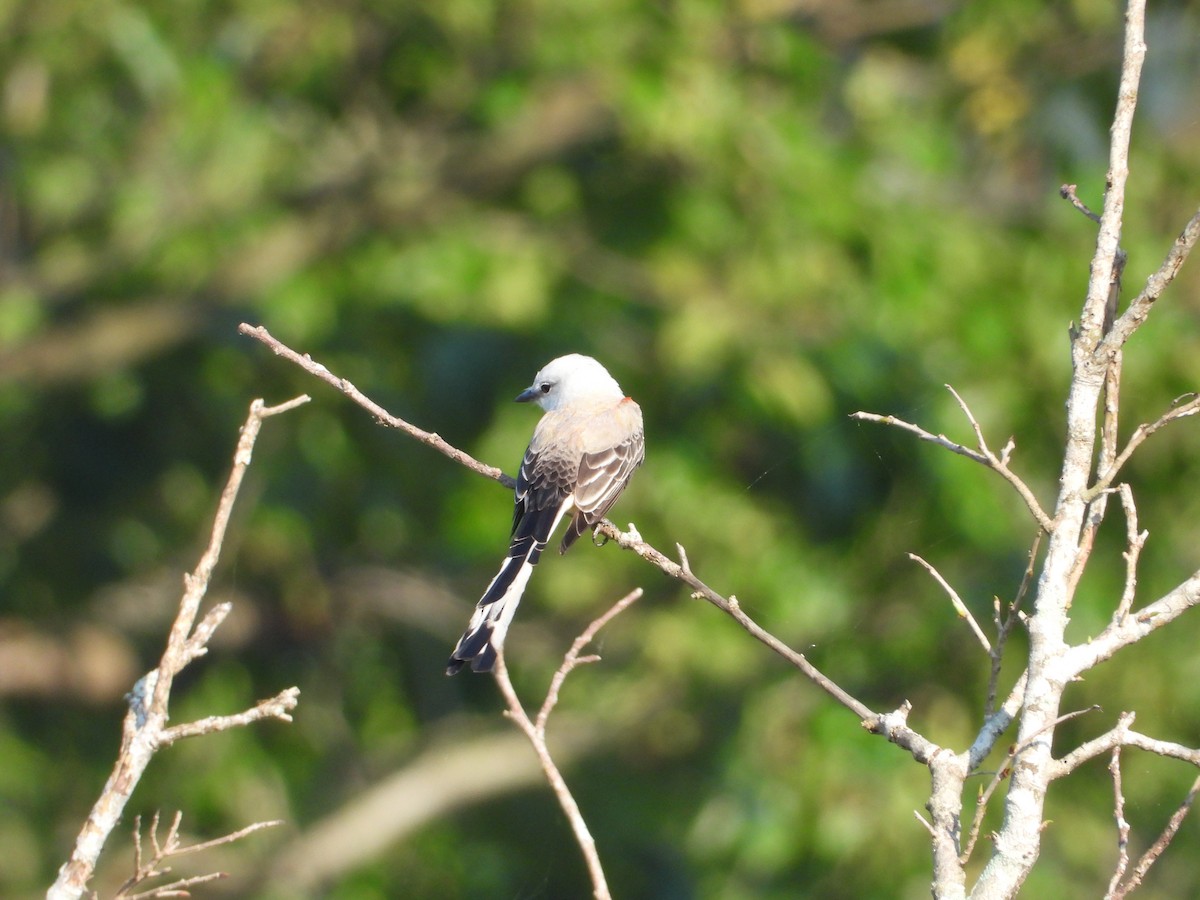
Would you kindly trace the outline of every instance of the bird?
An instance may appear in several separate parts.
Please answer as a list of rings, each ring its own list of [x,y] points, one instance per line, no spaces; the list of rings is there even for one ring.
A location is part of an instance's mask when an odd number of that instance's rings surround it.
[[[612,507],[644,459],[644,429],[640,406],[625,394],[603,365],[590,356],[570,354],[553,359],[536,374],[532,384],[515,398],[515,402],[534,402],[544,410],[525,452],[518,473],[509,548],[505,560],[479,600],[467,628],[450,655],[446,671],[451,676],[469,663],[473,672],[491,671],[531,574],[561,519],[571,516],[558,551],[564,554],[585,531],[595,528]]]

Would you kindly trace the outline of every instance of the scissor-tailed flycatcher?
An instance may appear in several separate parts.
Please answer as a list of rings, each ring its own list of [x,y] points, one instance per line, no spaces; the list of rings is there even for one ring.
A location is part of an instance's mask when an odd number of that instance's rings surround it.
[[[490,671],[535,565],[562,517],[573,514],[559,549],[562,554],[589,528],[593,528],[608,512],[644,458],[643,420],[639,406],[624,393],[602,365],[590,357],[573,354],[555,359],[538,372],[532,385],[516,397],[516,402],[534,401],[546,411],[538,424],[521,464],[516,485],[512,535],[507,557],[480,600],[469,625],[450,656],[446,674],[455,674],[469,661],[474,672]]]

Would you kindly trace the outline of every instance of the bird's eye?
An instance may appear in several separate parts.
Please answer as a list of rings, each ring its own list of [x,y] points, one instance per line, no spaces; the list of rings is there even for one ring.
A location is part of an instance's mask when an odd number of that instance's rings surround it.
[[[539,385],[540,390],[543,394],[547,394],[550,392],[552,385],[549,381],[543,382]]]

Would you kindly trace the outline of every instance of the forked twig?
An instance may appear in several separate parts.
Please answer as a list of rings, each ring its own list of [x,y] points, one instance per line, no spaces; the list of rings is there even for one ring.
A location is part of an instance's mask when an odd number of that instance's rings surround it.
[[[1097,348],[1098,353],[1113,353],[1125,343],[1147,318],[1155,302],[1174,280],[1200,237],[1200,210],[1196,211],[1173,243],[1159,269],[1148,278],[1145,287],[1131,302],[1125,313],[1115,322],[1112,329]]]
[[[1053,520],[1048,516],[1027,484],[1009,468],[1008,463],[1014,446],[1011,438],[998,456],[992,451],[985,440],[980,426],[966,403],[953,387],[945,384],[968,420],[976,437],[978,449],[973,449],[952,440],[941,434],[936,435],[919,426],[892,416],[860,411],[851,414],[850,418],[861,421],[868,421],[896,427],[916,435],[919,439],[933,443],[959,455],[964,456],[1000,474],[1017,492],[1042,530],[1048,533],[1052,531],[1054,526]]]
[[[593,896],[598,900],[607,900],[611,897],[595,842],[576,802],[549,751],[546,739],[546,724],[557,702],[560,689],[567,676],[581,664],[599,661],[599,655],[580,656],[581,652],[607,623],[642,596],[642,589],[638,588],[619,600],[602,615],[592,622],[575,640],[552,679],[545,699],[535,719],[530,719],[511,682],[505,662],[503,648],[497,653],[493,674],[507,705],[506,715],[513,720],[529,740],[538,758],[544,773],[571,827],[585,860],[593,886]]]
[[[580,655],[583,650],[610,621],[643,596],[643,589],[637,588],[619,600],[603,614],[592,622],[588,626],[575,640],[565,656],[563,662],[553,676],[545,699],[535,721],[536,728],[544,734],[547,721],[558,701],[560,690],[567,676],[579,665],[600,661],[601,657],[595,654],[587,656]]]
[[[1190,747],[1174,742],[1153,738],[1133,730],[1126,722],[1123,726],[1120,722],[1107,732],[1080,745],[1053,763],[1048,774],[1052,781],[1067,776],[1081,765],[1109,751],[1118,744],[1152,753],[1162,757],[1180,760],[1200,769],[1200,749]]]
[[[1112,464],[1088,490],[1085,499],[1091,500],[1103,493],[1111,487],[1120,471],[1132,455],[1145,440],[1172,421],[1194,415],[1200,411],[1200,393],[1191,393],[1182,396],[1173,401],[1172,408],[1152,423],[1145,423],[1138,426],[1130,437],[1126,445],[1115,459]]]
[[[1174,813],[1154,843],[1139,859],[1126,883],[1106,895],[1106,900],[1120,900],[1141,884],[1149,870],[1174,839],[1200,791],[1200,776],[1197,776],[1184,800]]]
[[[258,822],[220,837],[188,846],[182,845],[179,832],[183,812],[176,811],[164,840],[159,839],[160,814],[157,810],[153,815],[148,833],[152,850],[149,861],[145,861],[142,847],[141,816],[135,816],[133,833],[134,873],[118,888],[113,900],[147,900],[151,898],[190,897],[189,888],[226,877],[225,873],[216,872],[184,878],[140,891],[135,890],[151,880],[171,872],[171,867],[162,865],[170,858],[201,852],[239,840],[257,831],[282,824],[280,820]]]

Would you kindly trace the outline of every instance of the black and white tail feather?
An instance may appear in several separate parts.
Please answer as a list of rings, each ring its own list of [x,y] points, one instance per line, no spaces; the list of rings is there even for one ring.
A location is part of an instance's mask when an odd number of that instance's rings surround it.
[[[472,670],[478,672],[490,671],[495,663],[497,648],[501,646],[533,570],[558,523],[572,504],[569,498],[556,509],[543,510],[534,515],[523,515],[515,529],[507,557],[478,603],[468,626],[451,655],[446,674],[455,674],[470,660]]]
[[[600,364],[587,356],[571,355],[554,360],[538,373],[533,386],[518,396],[517,401],[536,400],[546,411],[523,458],[517,481],[512,534],[507,557],[479,601],[468,626],[448,660],[447,674],[455,674],[469,662],[473,672],[491,671],[532,572],[561,519],[574,512],[559,549],[562,554],[589,528],[594,528],[608,512],[645,456],[640,408],[617,385]]]

